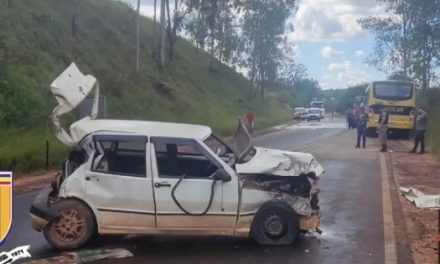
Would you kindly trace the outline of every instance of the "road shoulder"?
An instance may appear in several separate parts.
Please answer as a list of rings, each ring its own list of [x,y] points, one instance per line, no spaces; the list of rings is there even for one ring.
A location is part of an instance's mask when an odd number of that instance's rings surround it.
[[[393,168],[394,180],[394,184],[397,190],[396,199],[401,209],[400,211],[404,224],[409,246],[414,263],[437,263],[437,243],[436,239],[437,229],[437,211],[419,209],[398,192],[399,187],[413,187],[428,194],[436,194],[440,193],[440,182],[438,179],[438,173],[440,170],[440,164],[435,158],[428,154],[422,155],[410,154],[411,142],[405,141],[393,141],[390,147],[394,150],[389,155],[389,165]],[[399,212],[395,211],[395,215],[399,215]]]
[[[15,179],[14,180],[14,192],[19,193],[21,193],[37,189],[39,189],[44,186],[55,180],[56,180],[58,172],[58,171],[54,170],[51,170],[47,171],[43,171],[36,173],[31,174],[33,175],[24,175],[19,178]]]

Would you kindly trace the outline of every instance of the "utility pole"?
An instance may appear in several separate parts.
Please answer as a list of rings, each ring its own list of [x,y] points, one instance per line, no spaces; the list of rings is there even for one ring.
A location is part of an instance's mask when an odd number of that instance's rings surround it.
[[[140,0],[138,0],[137,3],[137,27],[136,52],[136,72],[140,71],[139,70],[140,60]]]

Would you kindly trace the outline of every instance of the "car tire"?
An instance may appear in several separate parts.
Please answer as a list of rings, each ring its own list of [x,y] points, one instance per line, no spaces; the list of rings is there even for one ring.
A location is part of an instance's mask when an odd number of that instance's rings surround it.
[[[270,202],[263,206],[256,215],[251,228],[251,236],[255,242],[261,245],[278,245],[276,246],[285,245],[291,245],[296,240],[300,233],[299,218],[298,214],[286,204],[277,202]]]
[[[60,201],[53,206],[60,214],[60,216],[52,220],[43,231],[46,240],[54,247],[58,249],[73,249],[81,247],[89,241],[96,232],[96,227],[93,212],[83,203],[77,200],[70,199]]]

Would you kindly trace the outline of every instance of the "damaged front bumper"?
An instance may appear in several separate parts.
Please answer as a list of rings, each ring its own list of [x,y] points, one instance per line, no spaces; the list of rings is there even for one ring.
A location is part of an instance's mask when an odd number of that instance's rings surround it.
[[[308,216],[301,216],[300,219],[300,230],[308,232],[316,232],[319,234],[323,233],[319,227],[320,223],[320,216],[319,212],[318,212]]]
[[[53,207],[50,207],[50,195],[52,191],[51,187],[49,186],[40,191],[40,192],[35,198],[31,206],[30,210],[30,214],[32,222],[32,227],[36,230],[40,232],[54,219],[60,215]]]
[[[286,202],[300,217],[300,229],[304,232],[316,232],[320,234],[323,233],[319,227],[321,214],[320,213],[320,209],[318,205],[319,200],[318,195],[319,190],[316,188],[312,188],[312,191],[309,197],[293,196],[289,194],[285,193],[279,193],[275,196],[276,200]]]

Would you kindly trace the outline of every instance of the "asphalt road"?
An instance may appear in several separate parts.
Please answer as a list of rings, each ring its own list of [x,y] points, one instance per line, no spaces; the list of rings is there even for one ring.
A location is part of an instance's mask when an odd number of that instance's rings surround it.
[[[92,248],[109,247],[107,248],[121,247],[131,250],[135,256],[129,259],[108,261],[99,263],[248,263],[385,263],[384,248],[384,230],[382,206],[381,175],[377,148],[367,144],[367,149],[354,149],[355,132],[347,130],[344,123],[331,122],[327,120],[322,123],[312,122],[305,122],[286,127],[278,131],[256,137],[254,141],[257,146],[310,152],[322,163],[326,170],[321,179],[320,205],[322,214],[321,223],[322,235],[307,235],[300,238],[292,247],[269,247],[259,246],[246,239],[215,237],[108,237],[99,239],[91,245]],[[31,228],[28,213],[29,206],[36,192],[29,192],[14,196],[14,220],[12,231],[5,243],[0,246],[0,251],[7,250],[23,245],[31,245],[31,253],[35,259],[60,253],[51,249],[41,234]]]

